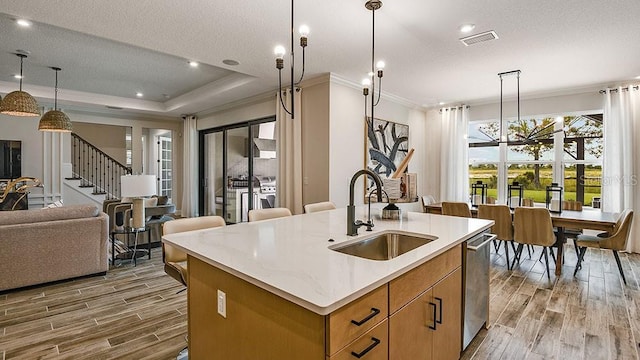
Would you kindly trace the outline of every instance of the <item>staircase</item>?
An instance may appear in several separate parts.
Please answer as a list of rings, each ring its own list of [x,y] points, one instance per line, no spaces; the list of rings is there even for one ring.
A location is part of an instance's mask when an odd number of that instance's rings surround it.
[[[83,196],[102,206],[102,202],[106,199],[120,198],[120,177],[132,173],[131,168],[122,164],[73,132],[71,135],[71,177],[65,177],[65,185],[74,191],[72,197],[77,199],[77,196]]]

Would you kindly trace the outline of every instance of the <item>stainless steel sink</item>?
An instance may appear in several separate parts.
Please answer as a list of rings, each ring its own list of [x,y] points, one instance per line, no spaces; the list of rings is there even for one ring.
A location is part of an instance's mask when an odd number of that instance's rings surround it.
[[[340,244],[329,248],[335,251],[372,260],[389,260],[408,252],[432,241],[438,238],[434,236],[419,237],[395,233],[386,233],[345,245]]]

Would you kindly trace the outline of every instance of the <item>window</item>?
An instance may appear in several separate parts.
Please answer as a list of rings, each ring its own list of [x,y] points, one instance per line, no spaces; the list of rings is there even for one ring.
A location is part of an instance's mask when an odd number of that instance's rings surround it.
[[[498,177],[499,155],[499,145],[498,141],[499,125],[499,121],[490,121],[488,122],[477,122],[469,124],[468,140],[469,142],[469,164],[470,186],[480,180],[487,185],[487,197],[498,198]]]
[[[601,191],[602,169],[603,139],[603,123],[601,114],[594,115],[566,116],[563,121],[565,130],[564,139],[563,159],[564,175],[563,174],[565,195],[565,199],[579,201],[586,205],[591,206],[593,197],[599,197]]]
[[[505,203],[507,185],[516,181],[524,186],[524,197],[544,204],[546,194],[545,188],[553,182],[557,182],[564,187],[564,199],[569,200],[577,200],[590,207],[592,199],[599,196],[602,173],[602,155],[603,149],[602,134],[602,114],[590,114],[588,115],[568,115],[556,117],[531,117],[518,120],[504,119],[502,128],[498,120],[469,123],[469,164],[470,184],[480,180],[489,186],[488,196],[496,197],[500,203]]]

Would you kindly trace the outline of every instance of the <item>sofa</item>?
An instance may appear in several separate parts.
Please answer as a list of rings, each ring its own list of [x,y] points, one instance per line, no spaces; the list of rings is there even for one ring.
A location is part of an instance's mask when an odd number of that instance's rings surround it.
[[[93,205],[74,205],[55,208],[0,212],[0,292],[13,289],[94,274],[104,274],[108,269],[108,216]]]

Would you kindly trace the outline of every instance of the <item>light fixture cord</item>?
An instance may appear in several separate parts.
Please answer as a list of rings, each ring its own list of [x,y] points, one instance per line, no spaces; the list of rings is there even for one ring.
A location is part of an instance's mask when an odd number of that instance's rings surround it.
[[[500,122],[499,127],[498,142],[502,142],[502,136],[503,116],[503,79],[501,74],[500,77]]]
[[[520,77],[520,71],[518,71],[517,74],[517,114],[518,122],[520,122],[520,87],[519,83]]]
[[[299,79],[295,84],[296,86],[300,84],[303,79],[305,71],[305,47],[302,47],[302,70],[301,75]]]
[[[290,90],[291,92],[291,111],[290,113],[292,121],[295,117],[295,113],[294,86],[294,65],[295,60],[294,51],[294,0],[291,0],[291,37],[290,41],[291,57],[291,78],[290,76],[291,86]]]
[[[373,124],[374,117],[375,97],[375,77],[374,79],[375,73],[375,8],[372,8],[372,45],[371,68],[371,82],[372,90],[371,95],[372,99],[371,104],[371,121]]]
[[[283,92],[282,87],[281,70],[280,68],[278,73],[279,77],[279,96],[281,105],[287,114],[291,115],[293,120],[293,114],[287,108],[284,102],[282,95]]]
[[[58,70],[55,70],[55,84],[54,101],[54,110],[57,110],[57,104],[58,86]]]
[[[20,72],[20,87],[19,85],[20,91],[22,91],[22,87],[23,71],[23,56],[20,56],[21,65]]]

